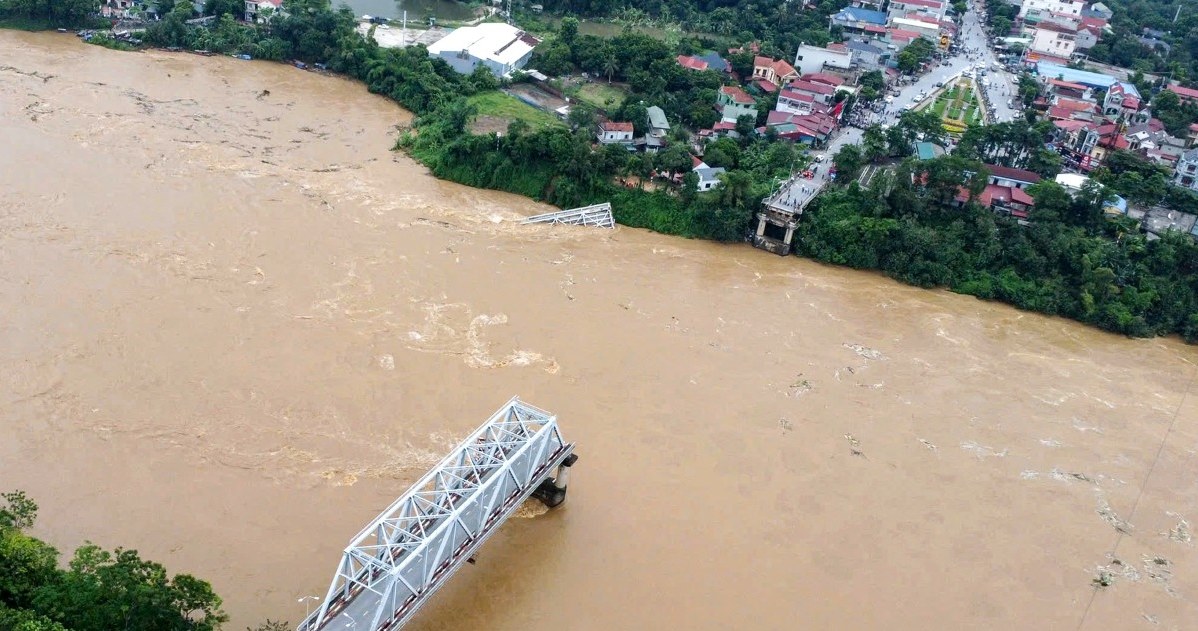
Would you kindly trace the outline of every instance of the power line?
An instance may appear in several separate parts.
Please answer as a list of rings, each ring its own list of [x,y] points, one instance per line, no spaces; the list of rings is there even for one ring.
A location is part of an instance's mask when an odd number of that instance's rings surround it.
[[[1198,375],[1198,368],[1195,368],[1171,419],[1169,427],[1164,435],[1129,514],[1125,522],[1129,525],[1133,523],[1133,519],[1153,473],[1160,459],[1168,439],[1173,432],[1183,406]],[[1100,587],[1096,585],[1093,589],[1077,628],[1080,631],[1084,625]],[[1126,533],[1124,529],[1117,529],[1117,538],[1109,554],[1113,558]]]

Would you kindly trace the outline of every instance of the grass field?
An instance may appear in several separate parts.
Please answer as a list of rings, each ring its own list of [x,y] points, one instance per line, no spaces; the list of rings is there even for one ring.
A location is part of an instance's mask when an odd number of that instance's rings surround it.
[[[476,106],[479,116],[487,116],[511,121],[519,119],[524,121],[534,128],[563,124],[555,116],[531,106],[510,95],[500,92],[495,91],[472,95],[467,101]]]
[[[620,107],[627,93],[619,87],[601,82],[590,82],[580,86],[577,98],[597,108],[614,109]]]

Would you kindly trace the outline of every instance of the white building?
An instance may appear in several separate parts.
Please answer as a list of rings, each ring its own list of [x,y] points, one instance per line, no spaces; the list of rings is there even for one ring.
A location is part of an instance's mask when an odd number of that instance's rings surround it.
[[[697,190],[701,192],[709,191],[719,186],[721,182],[718,176],[726,171],[723,167],[709,167],[705,162],[700,162],[692,169],[698,175],[698,180],[696,186]]]
[[[631,145],[633,141],[634,125],[630,122],[603,122],[598,125],[596,137],[598,142],[602,144],[616,144]]]
[[[1045,21],[1039,24],[1035,31],[1031,45],[1032,50],[1058,58],[1068,60],[1076,49],[1076,30],[1071,30],[1068,25]]]
[[[936,43],[939,39],[940,31],[940,25],[919,20],[904,18],[895,18],[890,21],[890,27],[912,32],[917,33],[922,37]]]
[[[841,70],[849,70],[852,66],[852,56],[850,51],[846,48],[838,50],[813,46],[805,44],[801,44],[798,49],[794,65],[800,75],[812,74],[822,72],[825,67]]]
[[[260,22],[264,21],[263,11],[270,8],[276,14],[282,10],[283,0],[245,0],[245,21],[251,23]]]
[[[1173,181],[1175,185],[1187,188],[1191,190],[1198,190],[1198,149],[1194,149],[1186,152],[1180,156],[1176,165]]]
[[[427,48],[431,57],[440,57],[459,73],[470,74],[480,65],[485,67],[498,77],[502,77],[525,66],[540,40],[511,25],[500,23],[484,23],[476,26],[459,28]]]
[[[944,19],[946,7],[944,3],[937,0],[891,0],[886,13],[891,18],[904,17],[910,14],[917,14],[935,18],[936,20],[940,20]]]
[[[1057,13],[1080,16],[1085,4],[1084,0],[1024,0],[1017,17],[1030,21],[1037,21],[1042,18],[1046,18]]]

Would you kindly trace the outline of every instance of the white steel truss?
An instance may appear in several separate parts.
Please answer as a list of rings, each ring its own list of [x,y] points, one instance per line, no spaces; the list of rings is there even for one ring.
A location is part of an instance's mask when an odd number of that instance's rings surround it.
[[[610,203],[605,202],[600,204],[536,215],[526,218],[522,223],[526,224],[541,223],[581,225],[614,229],[615,223]]]
[[[539,486],[560,481],[555,504],[564,498],[565,480],[564,467],[556,480],[551,476],[555,469],[573,464],[573,444],[563,442],[554,415],[512,398],[438,464],[352,539],[345,551],[322,605],[297,627],[297,631],[337,630],[372,631],[401,628],[418,609]]]

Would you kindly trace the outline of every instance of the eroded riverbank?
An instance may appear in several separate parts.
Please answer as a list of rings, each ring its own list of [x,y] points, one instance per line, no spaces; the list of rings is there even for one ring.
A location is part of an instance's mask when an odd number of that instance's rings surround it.
[[[1193,470],[1198,402],[1183,395],[1194,375],[1194,349],[1168,340],[1130,340],[956,295],[909,288],[872,275],[769,256],[744,247],[684,241],[624,228],[609,233],[517,225],[518,218],[546,208],[523,198],[436,181],[410,159],[387,151],[406,113],[354,83],[271,64],[156,52],[128,54],[87,47],[69,35],[0,34],[0,420],[0,486],[26,488],[43,506],[39,533],[66,550],[85,539],[136,548],[173,568],[211,579],[239,628],[267,617],[299,620],[298,596],[323,592],[344,542],[445,450],[513,393],[556,413],[582,456],[565,510],[513,521],[427,610],[414,628],[585,629],[668,627],[703,629],[752,628],[1076,628],[1087,608],[1085,628],[1182,628],[1198,616],[1194,549],[1184,534],[1198,511]],[[1100,564],[1117,575],[1088,607]]]

